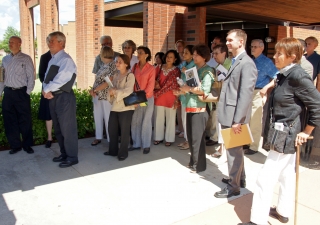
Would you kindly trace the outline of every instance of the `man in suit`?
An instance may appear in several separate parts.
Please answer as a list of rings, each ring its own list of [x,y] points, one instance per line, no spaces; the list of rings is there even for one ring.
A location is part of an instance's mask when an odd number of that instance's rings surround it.
[[[245,46],[247,38],[246,32],[240,29],[235,29],[228,32],[227,40],[226,44],[229,52],[233,53],[232,65],[228,72],[223,84],[218,105],[218,120],[222,127],[222,129],[231,128],[235,134],[241,133],[241,125],[244,124],[249,123],[250,119],[253,94],[257,78],[257,70],[254,62],[247,54],[245,50]],[[227,149],[227,154],[229,177],[230,178],[227,182],[227,186],[219,192],[216,192],[214,196],[218,198],[226,198],[238,195],[240,194],[240,179],[241,181],[241,187],[245,187],[245,174],[244,165],[243,146]]]

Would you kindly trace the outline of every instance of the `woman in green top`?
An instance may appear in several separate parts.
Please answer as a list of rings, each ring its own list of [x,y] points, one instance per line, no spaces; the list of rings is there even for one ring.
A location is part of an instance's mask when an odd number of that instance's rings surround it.
[[[184,72],[189,69],[195,67],[195,62],[194,64],[192,53],[193,45],[187,45],[184,47],[183,54],[183,62],[181,65],[181,79],[182,79],[185,84],[186,82],[186,76]],[[184,95],[180,95],[179,99],[181,103],[181,115],[183,128],[183,132],[185,140],[185,141],[179,144],[178,146],[181,150],[185,150],[189,149],[189,145],[187,137],[186,126],[186,99]],[[175,91],[174,94],[179,95],[179,92],[181,91]]]
[[[206,95],[210,93],[212,85],[214,81],[212,68],[205,63],[210,59],[210,50],[208,46],[200,44],[193,47],[193,60],[196,66],[200,82],[196,87],[185,85],[180,88],[181,92],[185,93],[186,113],[187,113],[186,120],[186,124],[187,136],[190,148],[191,155],[190,160],[188,167],[195,172],[201,172],[206,170],[205,136],[205,129],[211,107],[211,103],[201,102],[198,97],[200,95]]]

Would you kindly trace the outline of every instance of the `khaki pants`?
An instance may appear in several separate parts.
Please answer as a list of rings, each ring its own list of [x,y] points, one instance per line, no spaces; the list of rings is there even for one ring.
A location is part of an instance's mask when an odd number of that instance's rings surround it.
[[[261,135],[262,131],[262,119],[263,103],[262,98],[259,92],[261,91],[258,89],[256,90],[254,90],[253,102],[252,103],[252,110],[251,114],[250,127],[252,134],[254,142],[250,145],[250,149],[255,150],[253,151],[258,151],[260,144]]]

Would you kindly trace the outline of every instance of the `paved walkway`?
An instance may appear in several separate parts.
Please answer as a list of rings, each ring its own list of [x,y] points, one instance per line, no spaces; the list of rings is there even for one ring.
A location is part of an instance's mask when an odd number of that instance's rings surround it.
[[[217,160],[207,155],[207,170],[199,174],[193,174],[186,168],[189,158],[189,151],[181,151],[176,146],[166,147],[162,144],[156,146],[152,146],[150,154],[145,155],[140,151],[133,151],[125,161],[119,162],[117,158],[103,155],[107,148],[106,140],[101,144],[95,147],[90,146],[93,138],[79,140],[79,157],[80,163],[72,167],[63,169],[59,168],[57,163],[52,162],[52,158],[59,155],[59,149],[56,143],[49,149],[39,146],[34,147],[35,154],[29,155],[23,151],[13,155],[9,155],[8,151],[0,152],[0,225],[106,225],[165,225],[169,224],[180,225],[235,225],[240,222],[249,220],[252,194],[259,169],[266,158],[266,154],[263,149],[257,154],[245,158],[245,164],[247,176],[247,188],[241,190],[241,195],[228,199],[217,199],[212,195],[226,185],[221,182],[222,177],[227,174],[227,164],[216,165]],[[298,225],[310,225],[319,224],[320,218],[320,174],[319,157],[315,156],[308,167],[314,168],[301,167]],[[269,222],[273,225],[277,225],[281,223],[271,218]],[[273,203],[276,203],[278,193],[275,188]],[[209,147],[206,152],[212,152],[214,147]],[[288,224],[293,224],[293,216]]]

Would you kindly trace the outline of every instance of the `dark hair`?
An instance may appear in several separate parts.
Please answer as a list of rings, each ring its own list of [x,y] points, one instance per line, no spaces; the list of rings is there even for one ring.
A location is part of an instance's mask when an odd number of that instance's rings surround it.
[[[175,58],[176,58],[176,59],[173,64],[175,66],[179,65],[181,62],[180,56],[179,55],[177,51],[172,49],[170,50],[168,50],[165,55],[164,57],[165,61],[169,53],[173,53]]]
[[[212,49],[213,51],[217,49],[219,49],[221,53],[226,53],[226,57],[225,55],[226,59],[228,56],[228,49],[226,45],[224,44],[219,44],[217,45]]]
[[[192,50],[192,54],[195,51],[197,51],[197,54],[201,56],[201,57],[205,59],[205,62],[208,62],[210,59],[211,58],[210,49],[207,45],[203,44],[197,44],[199,45],[195,45]]]
[[[161,63],[164,64],[165,64],[164,55],[164,53],[162,52],[157,52],[155,55],[155,59],[158,55],[161,60]]]
[[[130,63],[130,61],[129,56],[128,56],[125,54],[119,54],[121,55],[116,56],[120,58],[125,62],[123,63],[127,65],[126,69],[129,70],[131,68]]]
[[[140,46],[136,49],[139,50],[140,50],[140,49],[144,51],[145,54],[148,54],[148,57],[146,59],[147,62],[151,60],[151,52],[149,48],[145,46]]]
[[[183,48],[186,49],[192,54],[193,53],[193,49],[194,45],[187,45]]]

